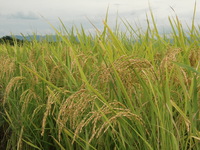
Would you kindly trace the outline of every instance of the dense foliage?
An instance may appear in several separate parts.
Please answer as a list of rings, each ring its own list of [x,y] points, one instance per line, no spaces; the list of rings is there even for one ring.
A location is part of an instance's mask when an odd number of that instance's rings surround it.
[[[8,44],[14,46],[15,44],[22,45],[24,41],[22,40],[20,40],[10,36],[2,36],[4,37],[0,38],[0,44]]]
[[[192,149],[196,150],[200,149],[200,116],[199,112],[200,102],[200,47],[200,36],[199,29],[195,27],[193,22],[188,34],[183,30],[179,19],[169,19],[172,29],[171,35],[160,35],[157,29],[152,15],[152,21],[153,27],[148,26],[144,32],[138,29],[134,29],[128,22],[123,22],[127,28],[127,32],[121,32],[118,30],[111,30],[105,20],[103,32],[97,31],[97,35],[86,35],[84,30],[78,30],[74,36],[74,29],[70,32],[65,29],[61,32],[56,30],[58,38],[62,38],[62,40],[52,44],[44,41],[40,42],[36,41],[23,43],[23,45],[12,45],[5,43],[0,46],[0,136],[1,145],[0,149],[25,150],[37,149],[41,150],[66,149],[70,150],[77,149],[100,149],[104,150],[117,149],[131,150],[136,149],[140,150],[155,149],[172,149],[176,150],[183,149]],[[73,38],[66,38],[77,36],[78,40]]]

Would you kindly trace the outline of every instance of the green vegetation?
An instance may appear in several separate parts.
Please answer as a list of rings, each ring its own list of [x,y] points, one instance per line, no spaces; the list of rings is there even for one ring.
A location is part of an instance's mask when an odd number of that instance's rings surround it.
[[[62,40],[52,44],[48,42],[37,42],[36,40],[32,42],[24,42],[23,45],[16,45],[4,44],[0,46],[0,135],[0,149],[15,150],[60,150],[87,149],[110,150],[114,149],[125,150],[166,150],[171,149],[175,150],[200,149],[200,115],[199,111],[200,105],[200,36],[199,27],[194,26],[194,18],[192,24],[187,33],[183,30],[181,22],[176,18],[168,18],[171,24],[172,32],[170,35],[163,35],[159,34],[152,13],[151,15],[153,27],[149,25],[144,32],[138,29],[134,29],[129,23],[124,21],[127,31],[125,32],[120,32],[117,26],[116,30],[111,30],[105,20],[103,32],[97,31],[97,35],[87,35],[83,29],[74,31],[75,27],[70,31],[65,28],[62,22],[63,30],[60,32],[56,30],[58,38],[62,38]],[[78,41],[74,38],[76,33]],[[151,20],[146,20],[149,24]]]
[[[21,40],[14,38],[10,36],[5,36],[1,38],[0,39],[0,44],[8,44],[14,46],[16,44],[20,45],[19,46],[23,44],[23,40]]]

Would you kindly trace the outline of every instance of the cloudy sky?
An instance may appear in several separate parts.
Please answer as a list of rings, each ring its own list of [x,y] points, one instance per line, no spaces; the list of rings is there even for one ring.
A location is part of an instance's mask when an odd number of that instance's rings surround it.
[[[49,25],[46,20],[47,20],[58,29],[60,25],[58,17],[60,18],[69,29],[74,25],[77,27],[79,27],[81,23],[86,31],[93,32],[95,28],[90,24],[89,19],[97,28],[102,29],[102,22],[105,17],[106,11],[109,5],[109,24],[112,28],[115,24],[117,16],[120,18],[128,20],[133,26],[136,22],[142,26],[145,26],[146,20],[146,14],[149,14],[149,2],[153,11],[154,15],[156,19],[157,26],[161,29],[168,30],[169,26],[168,21],[168,16],[174,16],[174,11],[170,8],[172,7],[175,11],[182,23],[186,23],[191,26],[191,22],[195,1],[196,0],[0,0],[0,37],[11,34],[20,35],[20,33],[26,34],[30,34],[34,33],[39,34],[49,34],[54,33],[53,29]],[[200,2],[197,0],[196,23],[200,25],[200,6]]]

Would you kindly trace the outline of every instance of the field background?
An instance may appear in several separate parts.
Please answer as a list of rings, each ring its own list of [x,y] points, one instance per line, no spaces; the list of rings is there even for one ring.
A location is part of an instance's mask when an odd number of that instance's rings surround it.
[[[132,150],[136,149],[140,150],[155,149],[161,150],[166,149],[183,150],[192,149],[196,150],[200,149],[200,116],[199,112],[200,104],[200,47],[200,37],[199,26],[194,25],[194,18],[191,26],[188,26],[188,31],[183,30],[182,25],[178,18],[168,18],[171,25],[171,35],[159,34],[154,19],[152,12],[149,19],[147,18],[148,27],[145,31],[141,31],[140,28],[134,29],[128,22],[123,21],[126,31],[121,32],[118,25],[112,30],[107,24],[107,17],[105,18],[103,31],[96,31],[96,35],[86,34],[83,28],[79,30],[74,26],[71,30],[67,30],[61,20],[62,30],[55,29],[58,39],[62,39],[62,41],[53,42],[32,40],[32,42],[26,41],[21,45],[16,44],[12,47],[9,43],[0,44],[0,135],[1,145],[0,149],[15,150],[27,150],[36,149],[41,150],[66,149],[70,150],[77,149],[100,149],[104,150],[117,149]]]

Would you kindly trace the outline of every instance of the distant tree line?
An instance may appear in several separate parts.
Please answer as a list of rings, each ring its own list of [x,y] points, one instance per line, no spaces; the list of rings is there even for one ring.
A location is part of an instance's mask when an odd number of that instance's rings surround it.
[[[22,38],[18,38],[14,36],[4,36],[1,38],[0,39],[0,45],[3,44],[8,44],[12,46],[16,45],[17,44],[19,46],[25,44],[25,42],[30,42],[35,41],[40,42],[44,42],[44,41],[49,43],[50,44],[54,44],[58,42],[63,42],[62,38],[55,35],[51,36],[53,37],[48,36],[50,37],[40,36],[26,36]],[[66,36],[66,38],[68,38],[71,42],[75,44],[79,44],[80,42],[77,36],[75,35],[69,35],[71,36]]]
[[[22,45],[24,41],[22,40],[20,40],[10,36],[2,36],[4,37],[0,38],[0,44],[10,44],[12,46],[16,45],[14,44],[21,45]]]

